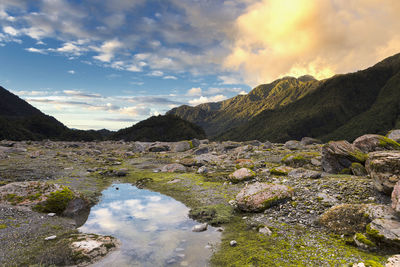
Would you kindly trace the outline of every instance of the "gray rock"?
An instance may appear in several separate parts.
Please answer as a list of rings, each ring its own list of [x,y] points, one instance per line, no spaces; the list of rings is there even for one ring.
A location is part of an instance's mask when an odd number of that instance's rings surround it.
[[[201,166],[197,171],[198,174],[204,174],[208,172],[208,170],[206,166]]]
[[[207,222],[206,224],[205,222],[204,224],[196,225],[192,228],[192,231],[195,232],[202,232],[207,230],[208,226]]]
[[[303,145],[298,141],[294,140],[291,140],[287,141],[284,145],[285,148],[292,150],[298,150],[303,148]]]
[[[47,241],[56,239],[58,237],[55,235],[47,237],[43,240],[46,240]]]
[[[400,151],[381,151],[379,152],[375,152],[369,153],[367,162],[366,163],[366,168],[368,173],[374,182],[374,186],[380,191],[388,195],[391,194],[396,182],[400,180]]]
[[[191,146],[189,141],[183,141],[179,142],[173,143],[172,147],[172,151],[177,152],[183,152],[188,150],[191,149]]]
[[[332,141],[322,147],[322,167],[325,172],[332,173],[339,173],[345,169],[349,169],[352,163],[355,162],[364,163],[367,157],[367,155],[357,148],[353,146],[353,145],[346,141]]]
[[[192,139],[191,142],[192,142],[192,146],[195,147],[199,147],[200,145],[200,141],[197,139]]]
[[[366,168],[361,164],[356,162],[354,163],[352,163],[350,167],[350,171],[351,171],[353,175],[360,176],[364,176],[368,175]]]
[[[372,151],[394,150],[400,150],[400,144],[396,143],[395,141],[381,135],[372,134],[368,134],[357,138],[353,143],[354,146],[359,149],[365,153],[374,152]]]
[[[290,198],[293,194],[293,189],[281,184],[263,183],[256,182],[256,183],[246,185],[238,194],[236,197],[237,205],[240,210],[253,212],[258,211],[262,211],[286,199]]]
[[[397,142],[400,142],[400,129],[396,129],[398,130],[391,130],[387,135],[387,137]]]
[[[395,185],[391,194],[391,199],[392,203],[391,206],[396,212],[400,212],[400,181],[398,181]]]
[[[267,141],[263,143],[263,149],[272,149],[273,148],[273,144],[269,141]]]
[[[272,231],[267,227],[265,226],[259,229],[259,233],[270,236],[272,233]]]
[[[308,137],[303,137],[300,142],[300,144],[304,146],[309,145],[318,144],[322,144],[322,141],[314,138]]]
[[[205,147],[201,147],[197,149],[193,152],[193,154],[198,155],[200,155],[209,153],[209,149],[206,145]]]
[[[299,169],[295,169],[289,172],[288,175],[289,177],[297,179],[301,178],[308,179],[306,178],[316,179],[321,178],[321,173],[317,171],[308,170],[301,168],[297,168]]]
[[[161,172],[186,172],[186,167],[181,164],[175,163],[171,164],[169,164],[164,166],[163,168],[162,166]]]
[[[398,221],[387,219],[375,219],[368,225],[367,229],[367,233],[373,233],[374,238],[389,244],[400,246],[400,222]]]
[[[160,152],[169,151],[170,149],[171,148],[167,145],[163,144],[155,144],[151,145],[148,149],[149,152]]]

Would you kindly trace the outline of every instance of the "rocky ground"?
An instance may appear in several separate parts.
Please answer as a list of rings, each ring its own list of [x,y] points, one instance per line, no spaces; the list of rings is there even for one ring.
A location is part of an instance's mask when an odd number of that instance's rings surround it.
[[[36,264],[41,265],[87,265],[105,255],[118,246],[118,241],[110,237],[80,235],[74,230],[86,220],[91,205],[97,202],[102,190],[115,182],[126,182],[171,196],[192,208],[190,216],[199,221],[222,226],[224,230],[221,245],[215,252],[209,264],[216,266],[352,266],[376,266],[385,265],[389,257],[400,253],[400,222],[397,216],[400,206],[400,155],[399,134],[395,131],[387,137],[369,135],[361,137],[351,144],[344,141],[322,144],[317,140],[306,138],[281,144],[254,141],[244,142],[215,142],[193,140],[173,143],[111,142],[19,142],[1,141],[0,149],[0,265],[13,266]],[[396,266],[396,257],[389,260],[388,266]],[[83,250],[88,247],[94,247],[91,251]]]

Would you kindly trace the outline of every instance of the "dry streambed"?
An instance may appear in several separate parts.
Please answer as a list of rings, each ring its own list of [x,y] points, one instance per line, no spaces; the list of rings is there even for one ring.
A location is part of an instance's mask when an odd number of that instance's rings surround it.
[[[2,142],[0,152],[0,197],[0,265],[42,264],[69,265],[76,264],[85,265],[97,260],[118,247],[119,242],[111,237],[96,235],[80,236],[75,229],[84,223],[89,213],[89,207],[97,203],[101,191],[116,182],[128,183],[168,195],[192,208],[190,216],[200,222],[206,222],[224,229],[220,246],[215,251],[210,261],[211,266],[278,266],[351,265],[361,263],[378,266],[386,263],[387,258],[399,252],[400,237],[396,235],[398,221],[396,203],[392,207],[391,192],[399,192],[395,185],[399,177],[396,167],[400,160],[395,142],[369,135],[352,144],[336,142],[323,145],[314,140],[290,141],[284,144],[261,143],[257,141],[240,143],[231,142],[215,143],[195,140],[175,143],[105,142],[97,143],[39,142]]]

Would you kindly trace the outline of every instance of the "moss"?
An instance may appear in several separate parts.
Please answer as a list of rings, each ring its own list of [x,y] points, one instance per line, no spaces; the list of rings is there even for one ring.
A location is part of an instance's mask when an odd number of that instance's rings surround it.
[[[378,230],[371,228],[371,224],[368,224],[366,227],[366,231],[367,235],[373,239],[377,240],[381,240],[383,237],[383,235],[380,235]]]
[[[400,144],[393,140],[387,137],[383,136],[382,135],[379,142],[379,146],[382,147],[389,149],[391,149],[400,150]]]
[[[368,267],[383,267],[385,266],[380,263],[373,260],[366,260],[364,263],[365,266]]]
[[[364,234],[360,233],[356,233],[355,238],[358,241],[368,246],[369,247],[376,247],[376,244],[367,238]]]
[[[29,195],[27,198],[32,201],[35,200],[39,199],[42,195],[42,193],[38,192],[40,193],[32,194],[34,195]]]
[[[351,170],[348,168],[343,168],[340,172],[339,174],[351,174]]]
[[[46,212],[44,213],[53,212],[59,214],[61,214],[66,208],[69,202],[75,198],[75,197],[74,193],[67,187],[65,187],[61,190],[59,190],[55,192],[51,192],[47,199],[44,203],[36,204],[38,205],[34,206],[34,210],[41,212]]]
[[[192,141],[188,141],[189,145],[190,145],[190,149],[194,148],[193,142]]]
[[[232,218],[233,208],[229,205],[222,204],[219,204],[215,205],[200,207],[192,209],[189,212],[189,217],[195,220],[202,222],[207,222],[212,225],[215,226],[230,222]]]
[[[5,224],[0,224],[0,230],[3,229],[7,228],[7,225]]]
[[[364,153],[360,151],[353,151],[355,152],[350,152],[349,155],[355,159],[357,161],[361,163],[365,163],[368,158],[368,154]]]
[[[271,174],[280,176],[284,176],[288,175],[288,173],[282,170],[280,170],[276,168],[272,168],[270,171]]]

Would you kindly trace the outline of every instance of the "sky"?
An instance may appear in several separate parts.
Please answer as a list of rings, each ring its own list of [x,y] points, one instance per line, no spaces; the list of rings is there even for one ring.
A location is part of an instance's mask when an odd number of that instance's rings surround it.
[[[366,68],[389,56],[400,53],[400,1],[396,0],[180,0],[35,0],[0,0],[0,85],[22,98],[45,113],[53,116],[69,127],[80,129],[106,129],[115,130],[127,127],[153,115],[163,114],[170,109],[184,104],[194,106],[202,103],[220,101],[241,94],[246,94],[256,85],[270,82],[285,76],[298,76],[309,74],[319,79],[328,78],[336,74],[352,72]]]

